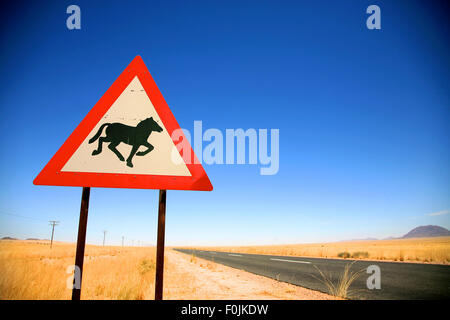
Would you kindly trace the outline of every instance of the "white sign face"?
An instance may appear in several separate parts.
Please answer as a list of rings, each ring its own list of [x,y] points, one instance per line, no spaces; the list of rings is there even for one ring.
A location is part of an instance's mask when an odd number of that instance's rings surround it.
[[[172,140],[143,87],[136,76],[114,103],[101,120],[94,128],[63,167],[61,172],[82,172],[155,175],[182,176],[192,176],[178,152],[173,152],[175,146]]]

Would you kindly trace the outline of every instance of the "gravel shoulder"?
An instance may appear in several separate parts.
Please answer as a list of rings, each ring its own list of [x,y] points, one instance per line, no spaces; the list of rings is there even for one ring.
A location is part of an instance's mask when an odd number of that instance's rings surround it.
[[[316,291],[285,283],[226,266],[171,250],[166,250],[165,267],[164,299],[175,300],[199,299],[214,300],[226,300],[230,299],[243,300],[329,300],[336,299],[332,296]]]

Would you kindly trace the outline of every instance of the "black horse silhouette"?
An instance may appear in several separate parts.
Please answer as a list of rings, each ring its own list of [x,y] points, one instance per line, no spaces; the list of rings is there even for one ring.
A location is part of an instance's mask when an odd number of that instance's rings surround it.
[[[89,145],[99,139],[98,148],[91,153],[95,156],[102,152],[102,144],[105,142],[110,142],[108,148],[115,153],[118,158],[122,161],[125,160],[121,153],[115,148],[122,142],[132,146],[132,149],[126,161],[128,167],[133,167],[132,160],[135,154],[138,156],[144,156],[153,150],[154,146],[147,142],[147,140],[152,131],[161,132],[163,130],[153,118],[153,116],[142,121],[135,127],[130,126],[119,123],[103,123],[96,134],[89,140]],[[141,145],[147,147],[147,150],[138,152],[137,151]],[[106,128],[106,137],[100,137],[105,126]]]

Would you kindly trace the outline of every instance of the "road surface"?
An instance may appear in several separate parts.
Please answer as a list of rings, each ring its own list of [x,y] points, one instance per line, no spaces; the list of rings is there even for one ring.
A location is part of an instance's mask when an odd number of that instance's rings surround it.
[[[297,257],[233,253],[186,249],[174,249],[178,251],[256,274],[327,293],[327,289],[320,279],[322,278],[317,268],[336,279],[342,274],[346,265],[354,261],[350,270],[354,272],[364,270],[350,288],[350,293],[348,297],[354,299],[450,299],[450,266],[413,263],[352,260]],[[369,290],[366,283],[368,278],[373,275],[366,272],[369,265],[376,265],[380,268],[381,278],[381,288]]]

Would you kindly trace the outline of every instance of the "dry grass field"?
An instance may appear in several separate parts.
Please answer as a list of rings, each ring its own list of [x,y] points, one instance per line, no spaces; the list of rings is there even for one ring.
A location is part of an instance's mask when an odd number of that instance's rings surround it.
[[[326,294],[281,282],[193,257],[167,248],[165,256],[164,287],[164,299],[286,299],[335,299]],[[67,283],[72,284],[72,274],[67,272],[69,266],[74,264],[75,244],[56,242],[51,250],[48,241],[9,241],[1,240],[0,245],[0,300],[12,299],[17,300],[29,299],[38,300],[58,300],[71,298],[71,290],[67,288]],[[112,299],[117,300],[150,300],[154,298],[155,247],[107,247],[87,245],[85,255],[81,299],[100,300]]]
[[[200,259],[168,249],[165,260],[164,299],[329,299],[329,296],[310,290],[286,284]],[[75,244],[56,242],[51,250],[48,241],[4,241],[0,242],[0,300],[11,299],[71,299],[71,290],[66,287],[72,283],[72,276],[68,269],[74,262]],[[83,278],[82,299],[99,299],[138,300],[154,298],[155,255],[155,247],[107,247],[87,245],[85,255]],[[237,247],[213,247],[218,251],[332,258],[343,256],[371,259],[450,264],[450,237],[399,240],[363,241],[294,245]],[[211,250],[211,247],[200,249]]]
[[[67,282],[71,283],[72,279],[71,273],[67,273],[68,267],[74,264],[75,244],[55,243],[51,250],[47,241],[0,241],[0,300],[9,299],[71,299],[71,290],[67,289]],[[155,249],[151,247],[104,247],[87,245],[84,262],[82,299],[146,299],[153,298],[155,267]]]
[[[325,243],[259,246],[211,247],[195,247],[197,249],[223,251],[227,252],[280,255],[289,256],[319,257],[326,258],[348,258],[378,260],[444,264],[450,264],[450,237],[436,237],[434,238],[400,239],[388,240],[358,241]]]

